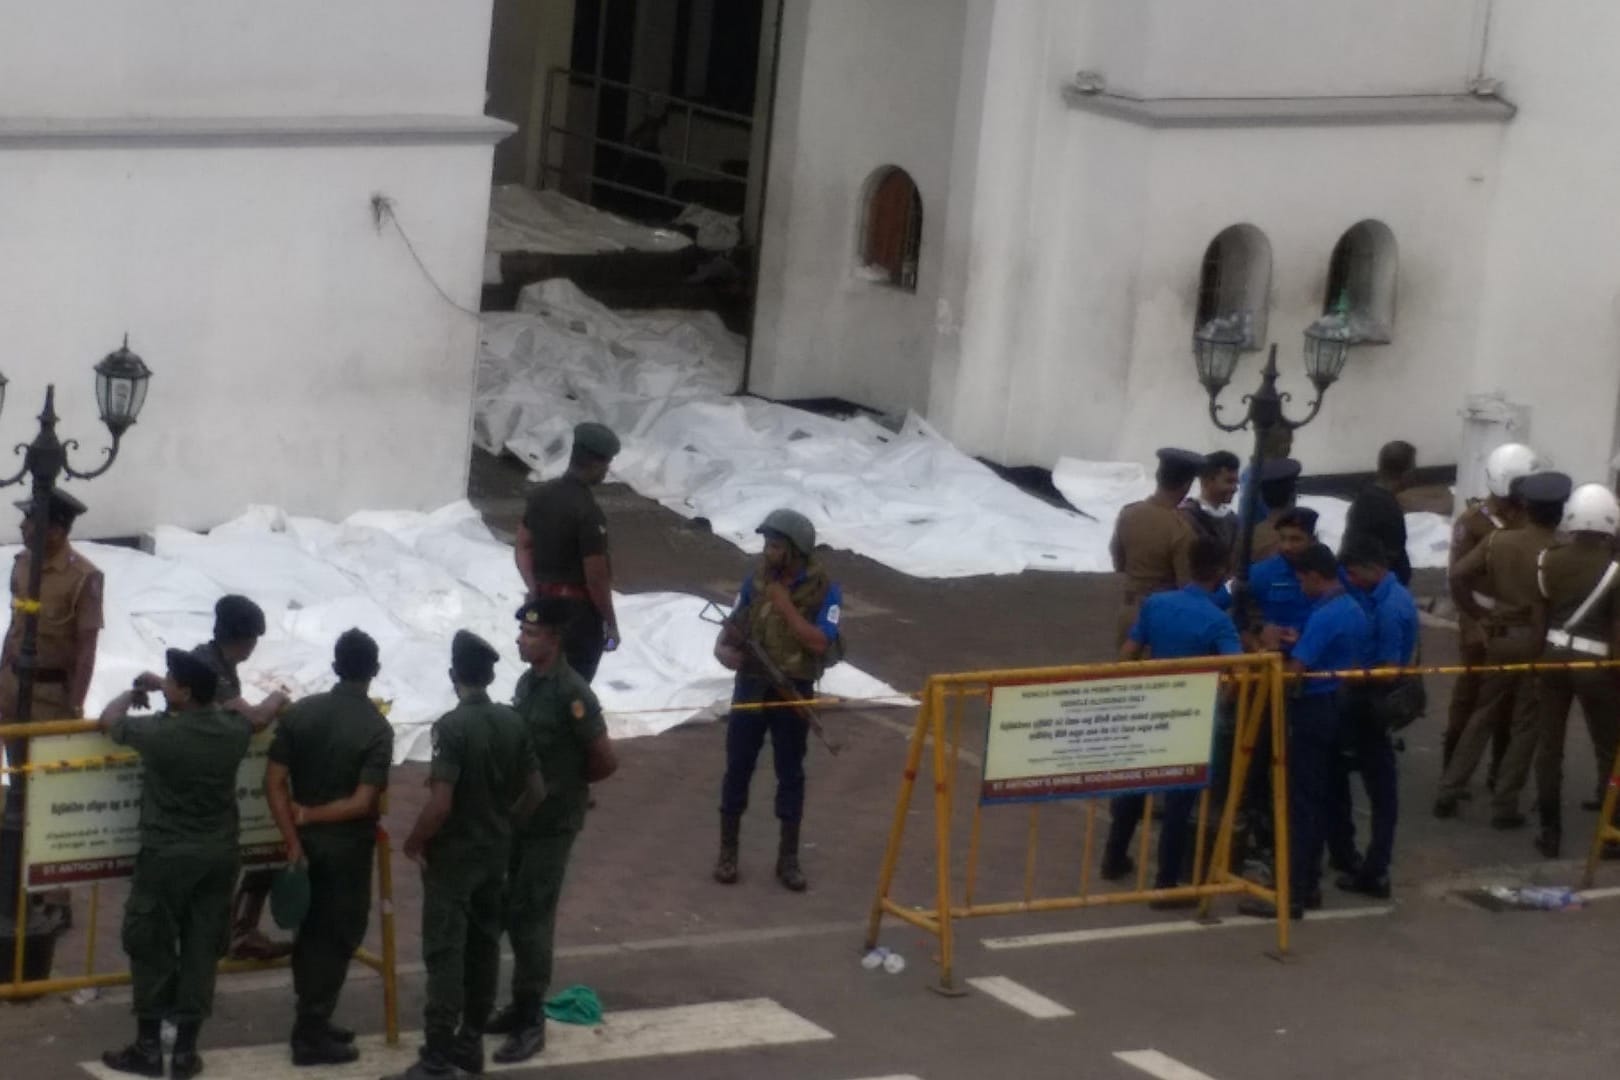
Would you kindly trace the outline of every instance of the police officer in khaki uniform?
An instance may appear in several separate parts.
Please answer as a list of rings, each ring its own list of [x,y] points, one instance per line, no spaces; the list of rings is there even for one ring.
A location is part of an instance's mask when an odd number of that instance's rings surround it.
[[[184,651],[172,649],[166,653],[167,677],[141,674],[133,688],[114,699],[100,716],[100,725],[113,741],[139,752],[143,766],[140,847],[124,915],[123,944],[130,960],[137,1039],[127,1047],[103,1054],[103,1064],[115,1071],[150,1077],[164,1076],[160,1024],[171,1018],[178,1028],[168,1075],[183,1080],[196,1076],[204,1067],[196,1049],[201,1023],[210,1015],[218,961],[225,947],[231,891],[239,863],[237,775],[253,734],[245,718],[214,705],[217,679],[211,668]],[[160,689],[168,708],[161,714],[131,717],[129,711]]]
[[[1542,659],[1555,662],[1606,660],[1620,654],[1620,565],[1613,550],[1620,523],[1620,503],[1603,484],[1587,484],[1573,491],[1563,525],[1570,538],[1544,550],[1539,567],[1539,598],[1532,619],[1546,646]],[[1614,670],[1543,671],[1536,676],[1541,728],[1535,766],[1540,827],[1535,848],[1548,859],[1560,855],[1562,770],[1568,715],[1573,699],[1579,698],[1596,756],[1599,791],[1613,768],[1620,731],[1620,692]]]
[[[1566,474],[1544,471],[1519,480],[1515,490],[1527,510],[1523,528],[1495,532],[1454,567],[1449,584],[1457,607],[1482,623],[1486,642],[1486,659],[1488,664],[1517,664],[1532,661],[1543,649],[1532,622],[1534,609],[1541,601],[1537,567],[1543,552],[1553,545],[1573,483]],[[1495,712],[1508,698],[1512,700],[1509,743],[1493,793],[1492,826],[1499,829],[1520,828],[1528,822],[1519,807],[1519,794],[1528,778],[1540,732],[1534,683],[1524,675],[1507,672],[1484,673],[1479,701],[1443,777],[1434,812],[1437,817],[1452,818],[1491,739]],[[1496,603],[1489,611],[1473,598],[1482,582]]]
[[[452,642],[450,677],[460,703],[433,724],[428,798],[404,846],[405,855],[423,867],[422,948],[426,968],[425,1043],[416,1062],[395,1080],[457,1077],[458,1069],[479,1075],[484,1067],[482,1033],[493,1009],[498,986],[504,891],[513,827],[526,822],[545,795],[544,784],[521,717],[507,706],[491,701],[486,690],[493,681],[498,654],[484,639],[460,630]]]
[[[548,597],[566,602],[570,620],[564,636],[564,648],[571,667],[589,683],[594,679],[602,653],[616,648],[621,638],[613,605],[607,522],[590,489],[604,482],[612,459],[620,450],[619,438],[608,428],[600,423],[582,423],[576,427],[569,466],[565,475],[540,485],[531,493],[515,541],[515,559],[530,599]]]
[[[298,1066],[345,1064],[358,1058],[351,1031],[336,1027],[331,1020],[346,980],[350,960],[363,941],[368,927],[377,820],[392,761],[393,729],[369,697],[369,685],[380,669],[377,643],[360,629],[349,629],[336,639],[332,668],[339,681],[332,690],[301,699],[281,716],[268,756],[265,785],[268,803],[287,847],[288,863],[305,866],[310,887],[310,904],[299,928],[291,959],[297,1016],[290,1038],[292,1062]]]
[[[1265,516],[1256,522],[1251,541],[1251,563],[1259,563],[1279,553],[1281,545],[1278,529],[1281,518],[1296,506],[1297,494],[1297,482],[1303,468],[1298,461],[1289,457],[1263,460],[1260,471],[1259,499],[1266,510]]]
[[[1523,511],[1511,494],[1514,483],[1537,469],[1537,459],[1531,448],[1518,444],[1506,444],[1491,452],[1484,467],[1489,495],[1481,502],[1471,504],[1458,519],[1453,529],[1448,565],[1451,569],[1496,531],[1522,524]],[[1443,745],[1443,766],[1448,765],[1478,702],[1481,675],[1466,672],[1454,681]],[[1484,664],[1485,642],[1481,623],[1459,609],[1460,662],[1467,667]],[[1508,737],[1508,713],[1505,709],[1495,718],[1486,787],[1494,787]],[[1474,597],[1479,606],[1489,609],[1494,601],[1481,592]]]
[[[90,561],[73,549],[68,539],[73,523],[87,509],[82,502],[58,488],[49,499],[37,628],[37,651],[31,719],[37,721],[80,718],[94,668],[96,645],[103,622],[103,575]],[[15,609],[0,658],[0,715],[10,720],[17,705],[18,685],[16,666],[19,656],[24,620]],[[15,504],[25,514],[22,526],[24,549],[16,556],[11,577],[11,592],[14,604],[27,600],[34,525],[32,498]]]
[[[505,926],[513,950],[512,1001],[485,1027],[488,1033],[509,1036],[493,1057],[502,1064],[528,1060],[544,1049],[546,1029],[543,1007],[552,976],[556,914],[571,852],[585,822],[591,784],[609,778],[618,766],[599,702],[584,679],[572,670],[562,652],[561,636],[570,620],[567,605],[554,598],[528,602],[518,612],[518,654],[529,666],[517,685],[512,705],[524,720],[545,781],[547,797],[528,822],[515,830],[508,876]]]
[[[1126,578],[1116,629],[1116,649],[1122,647],[1136,621],[1142,599],[1151,594],[1181,588],[1191,582],[1189,553],[1196,534],[1180,508],[1205,461],[1203,455],[1183,449],[1165,448],[1157,451],[1156,491],[1146,499],[1125,506],[1117,518],[1110,548],[1114,569]]]
[[[103,574],[72,547],[68,539],[74,522],[86,509],[84,504],[61,489],[53,489],[48,504],[37,626],[35,670],[30,715],[32,721],[80,719],[94,669],[96,649],[103,622]],[[17,670],[25,621],[14,605],[28,598],[31,547],[34,540],[33,498],[14,504],[23,511],[22,534],[25,547],[15,558],[11,579],[13,615],[0,655],[0,719],[13,720],[17,715],[19,684]],[[71,893],[61,890],[42,894],[43,907],[58,911],[63,924],[71,924]],[[7,744],[7,752],[13,764],[25,762],[29,745],[23,739]]]

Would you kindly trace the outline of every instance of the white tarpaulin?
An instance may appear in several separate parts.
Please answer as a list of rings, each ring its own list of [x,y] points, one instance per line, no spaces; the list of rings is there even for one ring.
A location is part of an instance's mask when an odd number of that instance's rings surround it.
[[[340,524],[294,517],[260,506],[206,535],[164,526],[155,532],[156,555],[93,543],[77,547],[106,573],[105,618],[87,710],[93,715],[143,670],[161,670],[165,647],[193,647],[211,637],[213,604],[222,594],[239,591],[265,608],[269,630],[243,671],[245,691],[254,700],[280,686],[299,696],[331,687],[331,646],[342,631],[356,625],[378,640],[383,665],[372,695],[394,701],[389,718],[396,728],[396,760],[426,760],[429,723],[455,704],[447,675],[450,639],[460,627],[479,633],[503,652],[492,695],[508,699],[523,668],[516,655],[514,613],[524,597],[510,547],[494,539],[473,507],[462,501],[432,513],[360,512]],[[615,738],[652,735],[714,710],[730,696],[731,677],[711,655],[715,629],[698,619],[704,600],[675,592],[615,596],[624,644],[605,657],[594,683]],[[820,685],[824,693],[859,698],[892,696],[892,689],[845,663],[831,669]]]
[[[492,188],[486,250],[491,252],[524,251],[551,254],[597,254],[630,250],[656,252],[680,251],[693,245],[692,238],[680,231],[643,225],[582,203],[554,190],[533,190],[516,183]]]
[[[586,420],[603,421],[620,434],[625,448],[613,465],[613,476],[687,518],[706,518],[716,533],[747,551],[759,550],[756,526],[771,509],[789,505],[810,516],[823,543],[862,554],[913,577],[946,578],[1039,569],[1088,572],[1111,571],[1108,542],[1119,508],[1151,489],[1141,465],[1061,460],[1053,481],[1082,515],[1055,507],[1015,487],[950,444],[913,415],[895,432],[866,417],[835,419],[752,398],[731,396],[742,376],[743,343],[708,312],[615,312],[585,297],[567,281],[551,280],[524,289],[516,313],[491,313],[483,317],[473,438],[484,450],[513,452],[544,478],[565,468],[574,424]],[[1434,515],[1412,515],[1415,565],[1436,565]]]
[[[1097,463],[1063,458],[1052,471],[1054,484],[1071,505],[1107,523],[1109,531],[1122,506],[1152,494],[1154,484],[1147,470],[1137,463]],[[1447,564],[1452,525],[1446,517],[1435,513],[1415,512],[1406,514],[1408,554],[1413,568],[1444,568]],[[1299,496],[1298,505],[1318,511],[1317,535],[1320,541],[1337,551],[1343,536],[1349,505],[1347,500],[1323,496]]]

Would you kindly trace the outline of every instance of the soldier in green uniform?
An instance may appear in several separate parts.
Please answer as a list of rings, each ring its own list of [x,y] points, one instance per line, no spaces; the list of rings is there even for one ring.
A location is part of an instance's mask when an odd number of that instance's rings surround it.
[[[499,1063],[526,1061],[545,1048],[544,999],[551,980],[556,916],[569,856],[585,820],[590,784],[606,779],[617,770],[617,762],[598,701],[583,678],[571,668],[562,651],[562,636],[571,615],[566,604],[544,597],[519,609],[518,655],[530,666],[517,685],[513,706],[523,718],[545,782],[547,798],[529,822],[515,831],[507,883],[506,930],[513,948],[512,1001],[486,1027],[487,1032],[509,1036],[493,1057]]]
[[[140,819],[140,848],[124,914],[123,944],[130,961],[137,1032],[135,1043],[103,1055],[103,1064],[115,1071],[150,1077],[164,1076],[160,1023],[167,1017],[178,1025],[169,1076],[186,1080],[203,1070],[196,1048],[200,1027],[211,1011],[218,960],[224,952],[229,924],[230,898],[239,863],[237,775],[253,732],[241,715],[214,706],[217,677],[209,667],[184,651],[172,649],[166,653],[167,678],[145,673],[101,713],[100,724],[113,741],[139,752],[144,770]],[[131,717],[128,711],[161,689],[168,708],[161,714]]]
[[[243,696],[238,666],[250,658],[267,628],[263,610],[248,597],[233,594],[221,597],[215,604],[215,621],[212,639],[190,651],[214,671],[218,680],[216,699],[221,708],[237,712],[249,720],[255,733],[266,729],[290,700],[287,694],[277,690],[256,705],[249,704]],[[256,869],[244,874],[234,901],[231,955],[234,959],[271,960],[285,956],[292,951],[292,943],[270,939],[257,928],[276,872],[272,869]]]
[[[812,522],[792,509],[773,510],[757,530],[766,538],[763,556],[757,572],[743,583],[732,612],[715,643],[715,655],[726,668],[735,671],[733,705],[768,705],[764,708],[733,709],[726,725],[726,764],[721,793],[721,846],[713,877],[727,886],[739,880],[738,858],[741,818],[747,807],[752,776],[767,734],[770,738],[777,781],[775,809],[780,825],[776,878],[787,889],[800,893],[808,887],[798,857],[805,792],[804,768],[810,722],[801,710],[781,703],[813,698],[814,685],[829,662],[840,657],[841,589],[814,558],[815,532]]]
[[[600,423],[582,423],[576,427],[568,471],[562,476],[537,486],[529,496],[514,544],[515,560],[530,599],[549,597],[566,602],[571,617],[564,634],[564,650],[571,666],[589,683],[593,680],[603,652],[615,649],[621,639],[613,606],[607,522],[590,489],[604,482],[612,459],[619,453],[620,441],[610,429]]]
[[[265,783],[268,803],[286,844],[289,863],[306,865],[310,884],[310,906],[297,934],[292,959],[297,1018],[290,1039],[293,1064],[300,1066],[347,1063],[358,1058],[352,1032],[333,1026],[331,1018],[345,982],[351,957],[362,942],[368,925],[377,819],[392,760],[393,729],[368,697],[370,683],[379,671],[378,644],[364,632],[352,628],[336,639],[333,670],[339,681],[333,690],[302,699],[282,714],[269,754]]]
[[[483,1071],[482,1031],[494,1007],[499,975],[499,946],[504,910],[504,883],[514,825],[525,824],[545,795],[545,786],[521,717],[512,708],[491,701],[486,689],[493,680],[498,654],[486,641],[467,631],[458,631],[452,644],[450,676],[460,703],[434,723],[428,799],[403,847],[405,855],[423,866],[422,947],[427,974],[424,1044],[417,1062],[395,1080],[455,1077],[458,1069],[477,1074]]]
[[[1533,609],[1532,621],[1545,646],[1543,660],[1562,663],[1610,660],[1620,643],[1620,563],[1615,557],[1616,532],[1620,529],[1620,504],[1604,485],[1588,484],[1576,489],[1568,502],[1563,528],[1570,538],[1544,550],[1538,568],[1539,600]],[[1540,831],[1534,844],[1543,857],[1560,857],[1563,757],[1570,705],[1579,698],[1596,758],[1600,794],[1614,765],[1619,734],[1620,692],[1615,671],[1566,669],[1544,671],[1535,676],[1540,713],[1540,738],[1535,765]]]

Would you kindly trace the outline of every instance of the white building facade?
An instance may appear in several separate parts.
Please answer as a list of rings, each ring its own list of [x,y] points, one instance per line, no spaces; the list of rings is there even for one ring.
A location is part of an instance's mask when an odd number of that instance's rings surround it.
[[[27,440],[47,382],[56,382],[63,434],[82,441],[81,462],[95,463],[105,435],[96,418],[90,366],[128,335],[154,372],[144,412],[107,477],[70,488],[92,506],[82,531],[97,535],[137,532],[160,522],[207,528],[253,503],[275,503],[302,514],[339,515],[363,506],[431,508],[465,492],[477,318],[477,306],[492,146],[510,127],[482,116],[489,26],[488,0],[280,0],[272,5],[238,0],[56,0],[48,4],[2,0],[0,18],[0,367],[11,380],[0,443]],[[386,197],[416,254],[390,222],[373,217],[373,196]]]
[[[1227,392],[1228,417],[1257,382],[1265,342],[1279,342],[1283,384],[1299,413],[1312,396],[1301,367],[1301,332],[1341,293],[1389,339],[1356,348],[1317,421],[1300,432],[1294,451],[1314,474],[1368,470],[1380,442],[1408,438],[1426,465],[1456,462],[1466,396],[1497,392],[1528,408],[1532,440],[1581,480],[1608,478],[1620,400],[1620,203],[1610,192],[1620,152],[1620,105],[1604,92],[1608,43],[1620,39],[1620,8],[1601,0],[1364,0],[1332,5],[1273,0],[891,0],[866,4],[789,0],[783,22],[750,388],[776,398],[839,396],[888,411],[917,410],[967,450],[1007,464],[1052,464],[1059,456],[1145,460],[1162,443],[1246,450],[1245,438],[1217,436],[1190,359],[1190,337],[1203,316],[1247,311],[1258,338]],[[922,216],[914,290],[869,279],[859,255],[871,176],[892,165],[915,180]]]

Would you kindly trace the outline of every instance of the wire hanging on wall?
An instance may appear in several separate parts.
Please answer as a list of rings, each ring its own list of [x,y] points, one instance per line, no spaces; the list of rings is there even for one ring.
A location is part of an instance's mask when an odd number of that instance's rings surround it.
[[[370,203],[374,226],[380,234],[385,226],[391,225],[400,238],[421,273],[445,303],[459,311],[476,319],[481,317],[481,312],[464,306],[450,295],[427,266],[398,218],[393,199],[377,192],[371,198]]]

